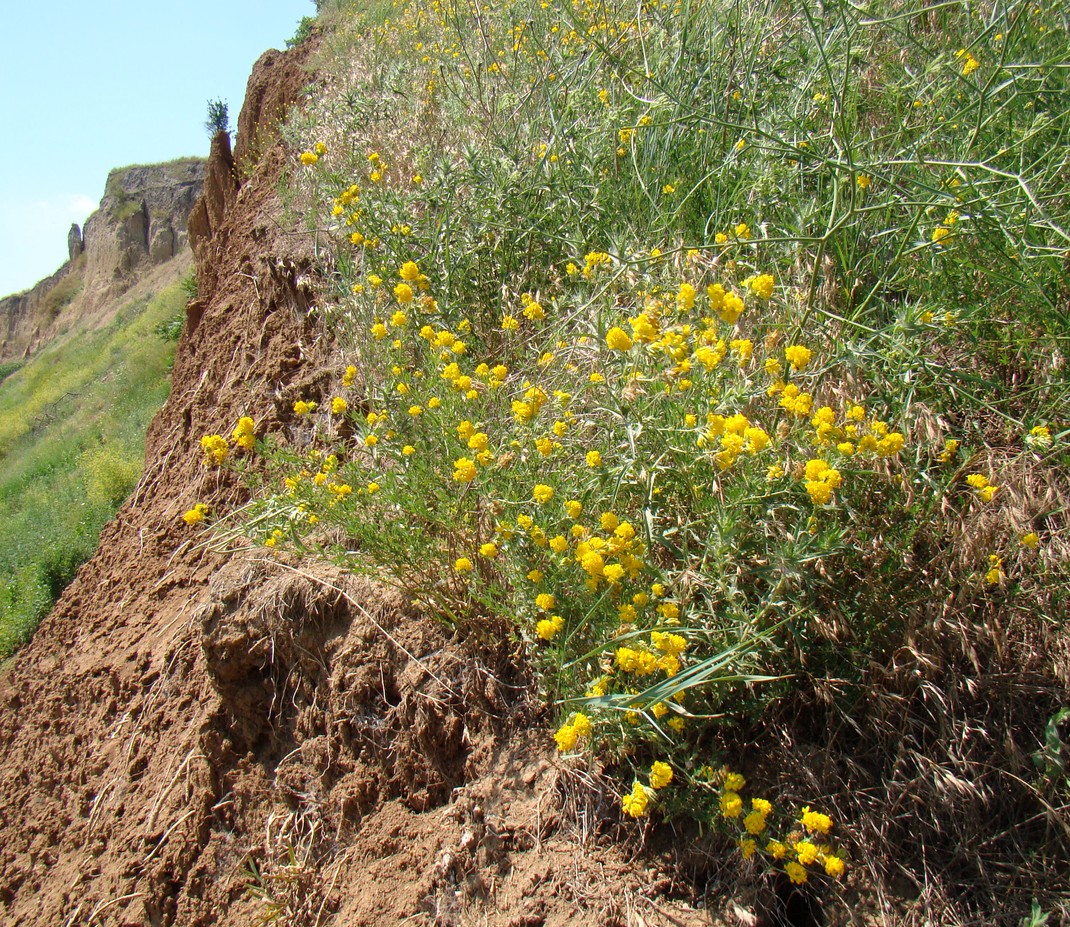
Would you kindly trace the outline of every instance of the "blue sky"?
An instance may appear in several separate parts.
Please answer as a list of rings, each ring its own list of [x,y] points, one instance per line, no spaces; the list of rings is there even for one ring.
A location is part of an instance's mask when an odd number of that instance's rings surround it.
[[[67,257],[66,234],[72,221],[80,224],[99,203],[110,168],[207,154],[208,138],[203,127],[209,98],[228,102],[232,129],[236,123],[248,76],[255,60],[268,48],[283,48],[303,16],[316,14],[312,0],[185,0],[179,4],[109,0],[53,0],[44,3],[4,2],[0,23],[6,46],[0,57],[0,121],[5,141],[0,147],[0,296],[24,290],[57,269]]]

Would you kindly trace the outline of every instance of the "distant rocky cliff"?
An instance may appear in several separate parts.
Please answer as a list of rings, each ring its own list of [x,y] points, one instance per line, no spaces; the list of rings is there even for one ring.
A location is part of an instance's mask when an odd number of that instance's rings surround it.
[[[25,292],[0,299],[0,360],[28,355],[75,320],[88,317],[131,287],[143,270],[168,261],[187,246],[187,220],[203,187],[206,161],[200,159],[186,159],[155,165],[136,165],[111,171],[100,206],[86,221],[84,230],[73,225],[68,235],[69,260],[52,275]]]

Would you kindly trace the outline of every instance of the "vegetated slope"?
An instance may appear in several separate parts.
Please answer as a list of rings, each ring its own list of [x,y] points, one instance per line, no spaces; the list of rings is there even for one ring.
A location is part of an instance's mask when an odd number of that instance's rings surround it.
[[[120,299],[120,308],[102,307],[112,318],[109,324],[93,326],[83,320],[74,330],[45,346],[0,383],[0,503],[4,512],[4,530],[0,537],[0,659],[6,659],[30,634],[76,570],[96,550],[98,533],[137,484],[141,472],[145,433],[150,420],[167,398],[174,349],[176,313],[180,319],[186,298],[181,282],[193,263],[188,250],[146,276]]]
[[[280,225],[275,191],[284,157],[270,138],[270,122],[307,82],[305,45],[287,54],[266,53],[252,76],[242,126],[259,126],[259,152],[237,149],[246,179],[238,188],[225,138],[215,140],[199,229],[212,237],[195,239],[200,288],[176,357],[171,397],[148,431],[145,473],[134,495],[103,533],[98,554],[84,567],[32,641],[3,672],[0,696],[0,821],[0,918],[10,924],[246,924],[277,913],[292,923],[393,924],[429,908],[445,919],[489,895],[502,923],[622,922],[625,909],[654,912],[667,904],[676,923],[700,922],[686,907],[653,899],[672,888],[672,880],[625,864],[611,851],[590,859],[551,836],[562,816],[544,746],[527,753],[523,737],[499,744],[525,703],[512,654],[499,641],[457,641],[436,624],[412,617],[396,596],[328,571],[317,577],[247,556],[223,557],[199,548],[179,516],[196,498],[240,499],[232,484],[201,467],[198,438],[250,414],[266,429],[289,422],[294,398],[322,378],[326,347],[309,319],[308,240]]]

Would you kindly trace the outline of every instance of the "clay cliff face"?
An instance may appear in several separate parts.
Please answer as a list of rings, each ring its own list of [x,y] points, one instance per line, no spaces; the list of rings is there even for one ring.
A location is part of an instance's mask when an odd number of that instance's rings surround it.
[[[84,230],[73,225],[68,235],[69,260],[52,275],[29,290],[0,300],[0,360],[26,356],[77,320],[89,318],[127,291],[145,269],[165,263],[187,247],[187,219],[203,187],[207,162],[200,159],[185,159],[158,165],[139,165],[116,169],[109,174],[100,208],[87,219]]]

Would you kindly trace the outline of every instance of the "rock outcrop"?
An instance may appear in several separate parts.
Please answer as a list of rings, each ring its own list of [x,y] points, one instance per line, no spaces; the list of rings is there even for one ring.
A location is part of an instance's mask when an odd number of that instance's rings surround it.
[[[162,164],[129,166],[111,171],[99,209],[88,218],[83,229],[73,224],[67,236],[69,260],[52,275],[25,292],[0,299],[0,360],[28,355],[76,321],[88,319],[128,290],[145,269],[167,262],[188,246],[187,218],[203,189],[207,163],[202,159],[183,159]]]
[[[100,208],[90,216],[85,225],[83,239],[87,260],[85,285],[87,296],[93,301],[110,300],[127,288],[132,272],[146,264],[159,264],[171,258],[186,245],[188,217],[203,187],[206,161],[199,159],[185,159],[158,165],[134,166],[113,170],[109,175]]]
[[[72,223],[71,227],[68,233],[68,260],[73,262],[84,250],[84,243],[81,229],[77,223]]]

